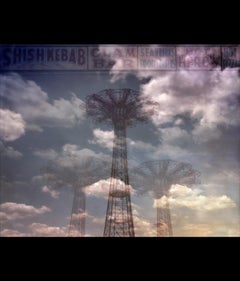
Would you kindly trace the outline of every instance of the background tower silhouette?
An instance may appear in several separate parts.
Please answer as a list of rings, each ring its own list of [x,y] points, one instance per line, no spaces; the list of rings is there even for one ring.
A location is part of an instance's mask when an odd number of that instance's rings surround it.
[[[139,193],[151,193],[154,199],[156,199],[157,219],[157,236],[172,236],[173,232],[171,220],[170,209],[168,197],[169,197],[169,190],[173,184],[180,184],[188,186],[199,182],[198,178],[200,173],[192,168],[191,164],[187,163],[179,162],[167,159],[168,160],[151,161],[145,162],[141,164],[131,172],[134,179],[135,186]]]
[[[112,158],[111,178],[109,192],[108,203],[105,222],[104,232],[104,236],[134,236],[134,230],[132,213],[130,192],[130,188],[128,172],[127,147],[126,142],[126,131],[127,127],[133,125],[137,122],[141,122],[146,120],[141,111],[141,101],[140,103],[138,92],[131,89],[105,89],[98,93],[89,95],[86,101],[86,111],[88,115],[92,117],[98,122],[105,122],[111,124],[114,129],[114,136]]]
[[[81,237],[85,236],[86,207],[86,195],[84,191],[84,188],[100,180],[105,178],[106,175],[108,175],[109,167],[109,162],[92,156],[84,157],[84,160],[77,155],[67,155],[63,159],[59,158],[49,164],[47,168],[48,178],[48,183],[50,188],[56,190],[66,187],[72,189],[74,194],[70,221],[68,229],[68,237]]]

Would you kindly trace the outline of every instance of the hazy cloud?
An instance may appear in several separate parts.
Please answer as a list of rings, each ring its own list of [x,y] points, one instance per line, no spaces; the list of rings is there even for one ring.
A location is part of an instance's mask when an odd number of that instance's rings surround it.
[[[63,187],[72,189],[79,188],[83,188],[109,176],[110,172],[110,161],[109,163],[110,156],[105,155],[102,153],[96,153],[95,151],[85,148],[81,149],[78,145],[66,143],[62,148],[61,151],[57,153],[53,150],[50,154],[52,159],[48,164],[43,171],[42,175],[37,175],[32,178],[33,182],[37,183],[41,183],[41,185],[47,185],[48,189],[53,190],[58,190]],[[43,154],[41,151],[41,156],[45,157],[45,150]],[[46,156],[48,156],[47,152]]]
[[[56,158],[57,156],[57,152],[53,149],[47,149],[43,150],[37,150],[33,152],[34,155],[47,160],[52,160]]]
[[[201,237],[215,237],[213,236],[222,237],[231,237],[235,236],[239,237],[240,236],[240,232],[239,227],[235,224],[236,225],[225,223],[215,223],[214,220],[212,222],[200,223],[185,223],[183,226],[176,230],[175,235],[178,236],[182,236],[186,237],[190,236],[190,237],[194,236]]]
[[[60,192],[58,192],[54,190],[49,189],[48,186],[46,186],[46,185],[42,187],[42,192],[50,194],[51,197],[56,199],[59,198]]]
[[[0,150],[1,156],[3,156],[14,159],[17,159],[23,156],[24,155],[20,152],[14,149],[13,147],[9,146],[5,146],[3,142],[0,139]]]
[[[4,229],[0,231],[0,237],[24,237],[29,236],[24,233],[22,233],[16,230],[10,229]]]

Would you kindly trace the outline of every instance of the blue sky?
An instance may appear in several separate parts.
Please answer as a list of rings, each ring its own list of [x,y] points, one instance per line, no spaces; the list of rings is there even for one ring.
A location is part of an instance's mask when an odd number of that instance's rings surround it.
[[[115,67],[114,71],[91,72],[77,71],[24,71],[0,73],[0,105],[1,191],[0,230],[1,236],[66,236],[70,219],[73,196],[72,185],[68,182],[60,186],[51,186],[43,170],[51,163],[63,163],[68,166],[70,159],[81,172],[88,157],[96,157],[103,161],[111,161],[113,131],[111,126],[104,124],[97,124],[85,116],[82,106],[87,95],[109,88],[130,88],[138,91],[143,102],[144,112],[149,115],[149,121],[145,124],[139,124],[127,130],[128,160],[130,170],[146,161],[169,159],[189,163],[201,173],[201,183],[189,187],[177,184],[171,187],[169,200],[171,209],[174,236],[239,236],[239,207],[240,203],[239,192],[239,143],[240,131],[239,114],[240,83],[238,71],[233,69],[209,71],[205,70],[157,71],[138,71],[118,72]],[[102,236],[107,204],[108,185],[104,178],[99,182],[86,188],[86,236]],[[132,186],[132,204],[136,236],[156,236],[156,201],[149,193],[139,196],[136,191],[138,186]],[[77,180],[82,181],[85,175],[79,171]],[[151,108],[146,104],[149,100],[156,103]]]

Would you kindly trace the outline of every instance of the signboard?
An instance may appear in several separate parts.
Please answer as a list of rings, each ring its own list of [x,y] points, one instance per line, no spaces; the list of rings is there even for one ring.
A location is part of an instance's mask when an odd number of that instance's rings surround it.
[[[109,45],[98,46],[66,45],[57,45],[28,46],[18,45],[12,46],[0,45],[0,70],[78,70],[83,71],[90,70],[106,71],[111,70],[113,71],[140,70],[218,70],[228,68],[239,67],[240,63],[240,46],[196,46],[191,45],[187,46],[142,45],[125,46]]]

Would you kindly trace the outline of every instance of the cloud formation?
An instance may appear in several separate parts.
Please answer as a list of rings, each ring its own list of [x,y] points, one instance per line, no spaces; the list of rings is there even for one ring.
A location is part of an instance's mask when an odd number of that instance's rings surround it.
[[[125,186],[124,182],[119,179],[110,178],[105,180],[100,180],[97,182],[84,188],[84,191],[87,196],[92,196],[100,198],[108,199],[108,195],[111,182],[111,179],[115,187],[116,188],[120,188],[118,189],[123,190]],[[130,184],[130,186],[129,186],[131,194],[133,195],[136,193]]]
[[[18,230],[8,229],[7,228],[0,231],[0,237],[24,237],[28,236],[27,234],[17,231]]]
[[[92,196],[100,198],[108,199],[109,188],[110,184],[110,179],[108,180],[101,180],[91,185],[84,188],[84,191],[87,196]]]
[[[4,140],[5,141],[13,141],[17,139],[22,136],[25,132],[25,123],[23,119],[21,114],[13,112],[13,111],[6,109],[1,109],[0,107],[0,138]],[[0,83],[1,85],[1,80]]]
[[[110,150],[112,150],[113,146],[113,143],[114,135],[113,131],[104,131],[98,128],[97,128],[93,130],[93,134],[94,138],[91,142],[90,140],[89,143],[97,144],[101,146],[102,147],[106,148]]]
[[[133,216],[134,224],[135,236],[138,237],[155,237],[156,235],[156,227],[150,222],[143,218],[138,215],[135,214],[135,216]]]
[[[44,206],[39,207],[41,208],[37,208],[33,206],[19,203],[11,202],[5,202],[0,205],[0,220],[3,221],[7,221],[11,220],[22,219],[39,215],[44,214],[48,212],[51,212],[51,208]]]
[[[33,177],[32,180],[34,183],[41,184],[41,188],[45,184],[50,191],[59,190],[64,187],[65,188],[75,189],[76,188],[83,188],[109,176],[110,172],[110,157],[101,153],[96,153],[95,151],[85,148],[81,149],[78,145],[66,143],[62,148],[60,152],[57,152],[51,149],[35,152],[35,155],[47,159],[51,159],[47,166],[43,169],[43,173],[39,175]],[[44,190],[48,192],[45,186]],[[56,196],[55,192],[53,196]]]
[[[18,159],[22,157],[23,155],[22,153],[16,150],[11,146],[8,146],[4,145],[4,144],[0,139],[0,152],[2,157],[5,157],[3,156],[14,159]]]
[[[59,198],[60,192],[53,190],[49,189],[48,186],[47,187],[46,185],[42,187],[42,192],[50,194],[51,197],[55,199]]]
[[[66,99],[62,98],[56,99],[51,102],[49,100],[48,94],[41,89],[34,81],[24,80],[18,73],[11,73],[6,75],[0,75],[0,97],[2,98],[3,102],[6,107],[11,106],[19,115],[21,115],[26,122],[27,129],[41,131],[43,126],[50,127],[71,127],[82,121],[84,118],[84,112],[80,106],[83,102],[75,94],[71,94],[70,99]],[[13,136],[8,136],[8,138],[13,138]]]
[[[192,222],[186,223],[181,227],[175,231],[175,236],[190,237],[188,236],[193,237],[193,236],[198,237],[232,237],[234,236],[239,237],[240,235],[240,230],[236,224],[220,223],[215,223],[214,220],[211,222],[207,221],[204,223],[190,223]]]
[[[5,228],[0,231],[0,237],[65,237],[67,234],[66,227],[63,227],[53,226],[41,223],[32,223],[24,228],[25,231],[21,231],[14,229]]]
[[[46,149],[42,150],[37,150],[33,152],[34,155],[47,160],[52,160],[56,158],[57,156],[57,152],[53,149]]]
[[[177,185],[171,187],[170,193],[172,197],[172,199],[170,199],[171,204],[175,205],[176,207],[181,206],[187,207],[194,210],[201,211],[211,211],[216,210],[231,209],[236,207],[236,203],[229,197],[226,195],[213,196],[201,194],[204,193],[199,189],[191,189],[185,186]],[[176,197],[178,198],[176,201]]]
[[[64,227],[48,226],[50,225],[39,223],[32,223],[29,227],[31,231],[31,236],[36,237],[62,237],[66,236],[66,228]]]
[[[143,107],[146,112],[154,109],[154,113],[150,117],[153,123],[156,127],[160,127],[165,124],[180,125],[185,121],[178,116],[188,116],[194,122],[193,135],[196,139],[202,136],[207,136],[210,132],[212,138],[218,138],[220,133],[217,125],[222,125],[226,126],[233,125],[238,125],[240,117],[239,106],[239,98],[240,80],[236,71],[194,71],[186,71],[182,70],[173,72],[161,73],[152,78],[149,82],[143,85],[141,91],[141,96],[143,103]],[[144,101],[152,101],[155,105],[144,105]],[[205,141],[204,137],[201,141]]]
[[[236,208],[236,203],[232,199],[225,195],[217,196],[212,196],[204,195],[202,190],[198,189],[192,189],[182,185],[177,184],[172,186],[169,193],[170,194],[169,199],[170,207],[175,209],[180,208],[186,208],[190,210],[201,212],[205,212],[218,210]],[[154,207],[161,205],[165,205],[166,198],[164,196],[158,200],[154,199]]]

